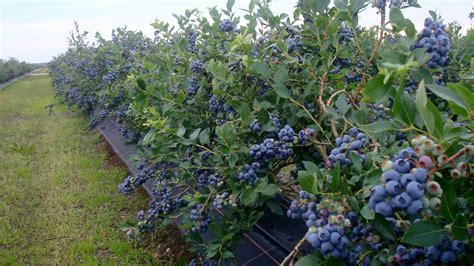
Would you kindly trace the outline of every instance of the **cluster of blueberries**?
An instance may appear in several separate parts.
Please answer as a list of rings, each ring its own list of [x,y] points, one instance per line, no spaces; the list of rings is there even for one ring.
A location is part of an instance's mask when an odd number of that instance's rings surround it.
[[[383,105],[378,105],[370,103],[367,103],[366,106],[370,111],[369,118],[371,123],[372,123],[378,120],[385,120],[390,119],[390,118],[388,111],[390,110]]]
[[[394,260],[398,263],[405,265],[413,265],[417,266],[424,265],[422,266],[438,265],[439,263],[446,264],[450,264],[455,262],[459,256],[463,254],[465,250],[465,246],[461,241],[457,240],[452,240],[448,237],[444,237],[438,244],[424,248],[411,247],[401,244],[396,247],[396,252],[394,256]]]
[[[230,196],[229,192],[224,192],[220,195],[215,196],[214,201],[213,199],[213,204],[212,204],[215,209],[219,210],[223,210],[225,202],[225,199]]]
[[[419,167],[416,167],[417,156],[415,152],[412,148],[406,148],[399,153],[393,160],[385,161],[382,167],[383,172],[382,177],[383,184],[378,185],[373,188],[371,194],[369,201],[369,207],[378,213],[386,217],[391,217],[394,212],[401,212],[406,213],[412,217],[418,215],[422,209],[435,209],[439,208],[440,202],[439,196],[441,195],[442,191],[438,183],[434,181],[429,181],[428,170],[433,163],[428,161],[424,162],[422,160],[432,160],[426,156],[418,160]]]
[[[449,62],[448,53],[450,50],[450,42],[448,33],[445,30],[445,26],[440,23],[435,21],[431,18],[426,18],[424,22],[424,27],[419,37],[419,39],[409,47],[413,50],[417,48],[426,48],[426,53],[430,54],[430,60],[427,65],[431,68],[442,67],[447,66]]]
[[[346,216],[342,214],[346,210],[344,206],[325,208],[316,200],[312,198],[310,194],[304,191],[300,191],[297,200],[292,201],[290,208],[287,212],[287,216],[294,219],[301,219],[306,222],[308,229],[306,236],[306,240],[325,257],[332,256],[336,257],[344,261],[346,265],[356,265],[358,260],[359,254],[363,251],[362,243],[368,244],[372,248],[381,249],[381,244],[376,242],[373,234],[371,225],[366,226],[359,223],[357,214],[352,211],[348,212]],[[370,265],[370,258],[366,257],[361,264]],[[351,230],[346,232],[345,228],[351,228]]]
[[[297,52],[301,50],[299,49],[303,46],[303,42],[301,41],[301,37],[297,35],[293,36],[295,37],[290,37],[286,38],[285,42],[288,48],[288,53]]]
[[[244,169],[244,171],[238,173],[238,178],[242,184],[243,183],[255,185],[258,177],[257,175],[260,169],[260,163],[256,162],[252,162],[251,164],[245,164]]]
[[[191,31],[187,33],[187,50],[190,52],[196,52],[196,47],[197,33],[193,31]]]
[[[115,80],[119,77],[118,73],[114,71],[109,71],[107,74],[102,77],[102,80],[107,83],[109,82],[113,82]]]
[[[135,176],[127,176],[124,180],[118,187],[120,192],[126,195],[130,194],[130,193],[133,189],[138,187],[145,183],[147,180],[155,177],[155,173],[158,167],[158,165],[154,164],[150,164],[146,161],[141,161],[137,167],[138,171],[137,175]]]
[[[333,167],[339,162],[341,166],[348,166],[352,164],[351,160],[348,158],[349,152],[351,152],[357,155],[362,163],[365,161],[365,155],[363,154],[363,150],[368,143],[368,139],[366,135],[355,128],[351,128],[349,131],[349,134],[346,134],[341,137],[337,137],[335,141],[336,147],[332,149],[328,157],[330,165],[328,166]]]
[[[230,32],[233,31],[234,27],[232,21],[231,21],[228,19],[224,19],[224,20],[220,22],[219,27],[222,31],[226,32]]]
[[[339,37],[339,41],[340,43],[345,42],[351,42],[354,37],[354,33],[351,28],[350,28],[343,26],[344,27],[340,27],[338,33]]]
[[[310,140],[310,138],[314,136],[316,133],[315,129],[307,128],[303,130],[300,130],[298,133],[298,143],[302,145],[306,145]]]
[[[204,208],[204,204],[198,204],[193,207],[193,208],[190,213],[190,217],[191,219],[195,224],[191,229],[192,234],[193,233],[203,233],[207,231],[209,225],[212,220],[210,214],[208,214]]]
[[[223,109],[223,103],[219,98],[214,95],[211,95],[210,99],[209,97],[209,108],[211,112],[216,114],[217,113]]]
[[[413,92],[418,88],[418,84],[410,79],[408,79],[405,85],[404,92],[405,92],[409,94]]]
[[[151,202],[147,211],[147,214],[144,220],[143,220],[137,225],[140,231],[153,229],[153,224],[156,219],[163,215],[166,215],[172,212],[184,204],[183,198],[177,197],[173,197],[172,189],[167,186],[163,186],[155,191],[155,198]]]
[[[200,60],[196,60],[192,62],[191,61],[190,67],[190,71],[194,73],[202,73],[204,70],[204,63]]]
[[[249,126],[252,131],[256,133],[259,133],[261,131],[262,127],[262,126],[258,121],[257,119],[254,119],[250,125],[251,126]]]
[[[187,92],[186,90],[186,95],[190,97],[194,96],[197,92],[199,88],[198,79],[196,76],[190,76],[188,83]]]
[[[361,75],[357,73],[349,73],[344,76],[346,84],[347,83],[351,83],[360,82],[361,80]]]
[[[200,189],[204,189],[206,187],[210,185],[211,186],[216,187],[218,186],[220,181],[220,177],[219,176],[214,174],[207,170],[200,170],[197,172],[198,176],[198,186]]]
[[[289,147],[285,144],[280,141],[276,140],[272,138],[267,138],[262,143],[258,144],[254,144],[249,150],[249,154],[253,161],[267,161],[276,158],[283,160],[289,158],[293,153],[293,149]]]

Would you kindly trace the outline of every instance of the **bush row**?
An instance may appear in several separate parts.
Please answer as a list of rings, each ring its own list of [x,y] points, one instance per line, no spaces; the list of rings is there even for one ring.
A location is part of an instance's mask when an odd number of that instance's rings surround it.
[[[89,119],[90,130],[107,117],[115,120],[128,141],[140,146],[139,175],[125,177],[118,189],[126,195],[149,180],[153,180],[155,197],[147,210],[138,211],[136,224],[126,229],[128,237],[140,239],[142,235],[181,217],[181,224],[191,248],[198,256],[189,263],[211,265],[235,259],[231,251],[244,232],[248,231],[266,211],[303,220],[308,232],[283,263],[346,265],[423,265],[461,263],[472,264],[474,191],[472,184],[474,99],[472,81],[473,31],[461,36],[461,29],[456,23],[444,24],[442,18],[433,11],[425,21],[423,30],[417,32],[412,22],[403,15],[402,9],[419,7],[415,1],[337,1],[303,0],[298,2],[291,14],[274,14],[266,1],[251,0],[242,17],[235,16],[233,1],[229,0],[225,9],[211,8],[206,16],[194,9],[176,17],[178,27],[158,20],[151,25],[156,29],[154,38],[150,39],[141,33],[119,28],[113,31],[111,41],[98,35],[91,44],[77,26],[70,40],[70,48],[49,65],[57,95],[71,106],[76,105]],[[366,29],[358,25],[360,11],[373,6],[381,24]],[[306,241],[314,251],[303,257],[297,249]],[[291,205],[284,207],[275,199],[277,194],[291,200]],[[211,231],[212,239],[204,242],[200,234]]]

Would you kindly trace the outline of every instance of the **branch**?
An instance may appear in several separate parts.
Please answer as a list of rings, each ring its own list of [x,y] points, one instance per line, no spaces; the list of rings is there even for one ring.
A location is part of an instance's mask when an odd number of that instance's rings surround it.
[[[381,29],[380,30],[379,37],[374,46],[372,53],[365,66],[365,70],[369,70],[368,69],[375,59],[377,55],[380,48],[380,46],[384,36],[385,19],[385,11],[381,11],[381,16],[380,25]],[[357,88],[355,95],[354,94],[354,99],[357,100],[360,94],[363,87],[365,86],[367,79],[366,75],[363,75],[362,79]]]
[[[290,253],[283,261],[280,265],[281,266],[285,266],[289,261],[291,259],[295,256],[296,252],[298,252],[300,247],[301,247],[306,239],[306,236],[299,240],[299,241],[292,251]]]
[[[428,172],[429,176],[431,176],[443,167],[443,166],[451,163],[458,158],[467,153],[469,153],[469,149],[470,148],[466,147],[460,150],[449,158],[444,163],[436,165],[433,169]]]

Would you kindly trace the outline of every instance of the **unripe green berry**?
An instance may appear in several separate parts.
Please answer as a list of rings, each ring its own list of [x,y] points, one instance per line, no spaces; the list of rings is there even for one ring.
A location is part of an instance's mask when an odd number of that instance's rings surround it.
[[[441,200],[439,198],[435,197],[436,198],[431,198],[430,201],[430,209],[435,210],[435,211],[439,210],[439,209],[441,205]]]
[[[443,154],[443,155],[438,156],[437,159],[438,164],[445,164],[449,159],[449,157]]]
[[[438,144],[436,144],[434,148],[433,153],[435,155],[440,155],[444,154],[444,150],[442,146]]]
[[[453,178],[457,178],[461,177],[462,174],[460,170],[456,169],[452,169],[450,173],[451,177]]]
[[[440,185],[435,181],[429,181],[428,183],[427,181],[426,187],[429,194],[436,197],[436,196],[440,196],[440,195],[442,192]]]
[[[428,139],[424,141],[422,145],[423,149],[426,153],[430,153],[431,152],[434,150],[435,145],[433,141],[429,139]]]
[[[313,226],[311,226],[308,230],[309,233],[316,233],[317,232],[317,228]]]
[[[428,209],[430,206],[430,200],[426,197],[425,196],[421,198],[422,204],[423,202],[423,207],[424,209]]]
[[[458,169],[461,171],[465,171],[467,168],[467,164],[464,162],[459,162],[456,167]]]
[[[384,160],[383,162],[382,160],[381,167],[383,172],[384,172],[394,169],[394,165],[393,161],[389,160]]]

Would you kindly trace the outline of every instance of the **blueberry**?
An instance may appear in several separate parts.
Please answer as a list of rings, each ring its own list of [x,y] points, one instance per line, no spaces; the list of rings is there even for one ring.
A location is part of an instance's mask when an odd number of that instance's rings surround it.
[[[330,242],[323,242],[321,245],[321,252],[325,255],[326,255],[331,252],[333,251],[334,247]]]
[[[393,196],[398,195],[400,192],[402,187],[401,186],[397,181],[389,181],[389,182],[385,184],[385,189],[387,193]]]
[[[461,241],[457,240],[453,240],[451,244],[451,249],[454,253],[459,255],[460,254],[464,252],[465,248],[464,244]]]
[[[328,241],[330,237],[330,234],[328,230],[324,229],[323,229],[318,232],[318,236],[319,240],[325,242],[323,241]]]
[[[435,246],[431,246],[427,248],[425,252],[426,257],[434,261],[437,261],[439,258],[441,254],[439,250]]]
[[[400,180],[400,175],[397,171],[393,170],[389,170],[384,173],[383,173],[382,177],[385,182],[388,182],[392,180],[399,182]]]
[[[410,183],[414,181],[416,181],[416,177],[414,175],[410,174],[406,174],[402,175],[400,183],[401,183],[401,185],[405,187]]]
[[[412,173],[413,175],[419,183],[425,183],[427,178],[428,173],[427,169],[423,168],[416,168]]]
[[[403,173],[408,173],[410,169],[410,163],[408,161],[401,159],[399,159],[395,161],[395,170],[400,173],[405,174]]]
[[[411,202],[406,211],[410,214],[413,215],[417,214],[423,207],[423,204],[421,200],[416,199]]]
[[[340,242],[341,238],[341,235],[337,232],[332,232],[330,236],[330,240],[331,244],[336,245]]]
[[[406,192],[402,192],[402,193],[394,197],[391,201],[391,202],[395,207],[400,208],[404,208],[408,207],[411,202],[411,198]]]
[[[445,251],[441,256],[441,262],[446,264],[455,262],[456,261],[456,257],[454,253],[451,251]]]
[[[371,195],[371,199],[374,199],[375,201],[379,201],[383,200],[386,194],[386,192],[385,188],[381,185],[376,185],[372,190]]]
[[[382,201],[382,202],[377,203],[375,207],[375,212],[387,217],[392,215],[392,207],[386,202]]]
[[[409,185],[406,186],[406,190],[410,197],[414,199],[418,199],[422,197],[424,194],[424,186],[421,184],[415,181],[413,181],[407,184]]]

